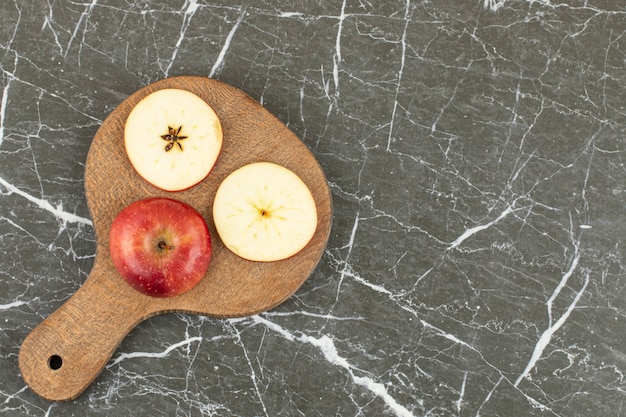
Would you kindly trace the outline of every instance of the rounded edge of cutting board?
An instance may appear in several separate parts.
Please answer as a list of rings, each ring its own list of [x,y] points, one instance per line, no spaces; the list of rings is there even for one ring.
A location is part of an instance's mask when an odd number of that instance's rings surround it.
[[[145,317],[164,312],[185,312],[217,317],[237,317],[251,315],[274,308],[295,293],[308,278],[320,260],[329,238],[332,220],[332,198],[326,177],[319,163],[308,148],[288,127],[256,101],[239,89],[221,81],[197,76],[183,76],[164,79],[142,88],[123,101],[105,120],[95,136],[88,154],[85,172],[85,187],[88,204],[94,223],[97,245],[97,256],[107,272],[107,278],[119,283],[120,288],[146,306]],[[146,296],[131,289],[121,278],[110,261],[108,232],[115,215],[131,202],[148,197],[167,197],[187,202],[201,213],[208,225],[213,243],[213,257],[207,272],[199,285],[183,295],[165,299]],[[295,172],[312,191],[318,212],[318,222],[316,232],[307,246],[291,258],[274,262],[252,262],[239,257],[224,247],[216,231],[212,217],[212,204],[216,189],[228,174],[246,164],[261,161],[275,162]],[[176,192],[163,191],[149,184],[134,171],[125,153],[123,133],[125,121],[133,107],[143,98],[152,92],[167,88],[177,88],[189,91],[201,97],[214,109],[222,124],[223,136],[222,150],[212,170],[204,180],[192,188]]]

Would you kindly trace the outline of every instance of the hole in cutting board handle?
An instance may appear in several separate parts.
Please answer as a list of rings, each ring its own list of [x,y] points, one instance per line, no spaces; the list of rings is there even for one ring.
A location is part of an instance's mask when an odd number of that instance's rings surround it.
[[[57,355],[53,355],[49,357],[48,362],[48,366],[53,370],[57,370],[61,368],[63,364],[63,360],[61,356]]]

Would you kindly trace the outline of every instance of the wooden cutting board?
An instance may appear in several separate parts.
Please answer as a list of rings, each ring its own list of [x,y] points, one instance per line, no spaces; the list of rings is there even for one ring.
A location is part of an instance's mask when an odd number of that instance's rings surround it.
[[[85,171],[85,191],[96,234],[96,257],[90,275],[80,289],[64,304],[47,318],[26,337],[19,352],[19,367],[25,382],[40,396],[53,401],[74,399],[85,390],[103,369],[124,337],[139,323],[154,315],[170,312],[183,312],[222,318],[248,316],[271,309],[286,300],[304,283],[319,262],[330,233],[332,213],[331,194],[323,171],[313,155],[298,137],[257,102],[237,88],[212,79],[186,76],[165,79],[145,87],[130,96],[109,115],[95,135],[88,154]],[[226,249],[217,235],[211,214],[214,195],[218,186],[227,175],[241,166],[258,161],[274,162],[293,170],[311,189],[318,211],[318,223],[315,235],[305,249],[289,259],[277,262],[261,263],[244,260]],[[116,214],[132,202],[147,197],[168,197],[187,202],[198,210],[207,222],[213,242],[213,257],[207,272],[200,284],[187,293],[171,298],[156,298],[144,295],[128,286],[115,269],[109,254],[109,228]],[[163,88],[178,88],[193,92],[211,105],[220,119],[224,134],[222,151],[212,171],[204,181],[188,190],[177,192],[165,192],[150,185],[134,171],[126,155],[123,142],[124,124],[131,109],[148,94]]]

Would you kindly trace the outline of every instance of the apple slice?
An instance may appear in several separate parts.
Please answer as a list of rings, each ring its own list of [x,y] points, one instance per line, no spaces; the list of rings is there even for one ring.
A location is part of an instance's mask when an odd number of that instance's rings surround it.
[[[115,218],[111,226],[109,238],[110,254],[115,267],[127,283],[140,292],[154,297],[170,297],[184,293],[198,284],[203,277],[210,263],[212,252],[212,246],[209,231],[202,215],[191,206],[181,201],[167,198],[148,198],[134,202],[124,208]]]
[[[220,184],[214,199],[213,213],[216,229],[225,246],[237,255],[247,260],[268,262],[289,258],[304,248],[314,235],[317,225],[317,212],[315,203],[311,192],[304,182],[292,171],[277,164],[266,162],[259,162],[244,166],[234,171]]]
[[[163,89],[150,94],[143,99],[131,110],[125,125],[124,137],[126,152],[133,167],[141,177],[156,187],[168,191],[180,191],[194,186],[207,176],[216,162],[222,146],[222,128],[218,117],[212,108],[202,99],[189,91],[178,89]]]

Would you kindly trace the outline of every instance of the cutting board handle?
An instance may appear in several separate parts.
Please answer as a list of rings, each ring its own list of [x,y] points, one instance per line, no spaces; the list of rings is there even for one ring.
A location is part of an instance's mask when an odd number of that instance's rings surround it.
[[[105,275],[106,268],[96,259],[93,268],[84,284],[67,302],[49,316],[26,337],[19,352],[19,367],[24,379],[31,389],[41,396],[49,400],[58,401],[74,399],[85,390],[103,369],[122,340],[137,324],[148,317],[146,307],[131,288],[130,290]]]

